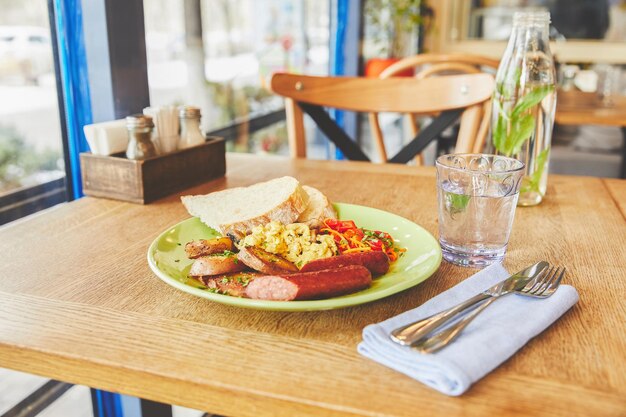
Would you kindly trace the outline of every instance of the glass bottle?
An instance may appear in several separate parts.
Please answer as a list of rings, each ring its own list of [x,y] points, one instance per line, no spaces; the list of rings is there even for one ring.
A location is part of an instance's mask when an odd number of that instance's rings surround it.
[[[551,140],[556,104],[556,76],[554,63],[549,44],[549,33],[550,13],[545,11],[515,12],[513,23],[513,30],[496,75],[496,86],[492,102],[492,140],[497,153],[515,157],[526,164],[526,171],[522,180],[518,205],[525,206],[538,205],[546,194]]]
[[[187,106],[182,106],[179,110],[180,130],[181,128],[180,138],[178,144],[178,149],[183,149],[199,145],[205,143],[205,138],[200,130],[200,125],[201,113],[199,107]]]
[[[128,133],[129,141],[126,152],[127,159],[141,160],[153,157],[157,155],[157,152],[154,144],[152,140],[152,135],[154,124],[151,117],[141,114],[137,114],[126,117],[126,122]]]

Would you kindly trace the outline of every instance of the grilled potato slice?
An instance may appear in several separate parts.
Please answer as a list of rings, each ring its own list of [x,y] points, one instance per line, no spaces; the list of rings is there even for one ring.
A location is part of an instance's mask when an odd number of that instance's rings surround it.
[[[291,262],[278,255],[270,253],[257,247],[250,246],[248,247],[241,247],[237,257],[242,263],[257,271],[268,274],[281,274],[298,272],[298,268]]]
[[[232,240],[228,237],[219,237],[221,238],[207,239],[209,240],[202,239],[189,242],[185,245],[185,250],[189,259],[194,259],[218,253],[222,253],[225,251],[232,251],[234,247]]]

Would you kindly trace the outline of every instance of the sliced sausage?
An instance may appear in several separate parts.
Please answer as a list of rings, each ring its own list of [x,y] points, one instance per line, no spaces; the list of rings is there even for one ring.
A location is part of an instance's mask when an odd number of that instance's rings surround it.
[[[253,272],[238,272],[229,274],[209,276],[204,276],[196,277],[200,282],[214,292],[237,297],[244,297],[246,288],[252,280],[256,278],[260,274]]]
[[[371,275],[368,269],[359,265],[353,265],[339,269],[325,270],[302,273],[260,276],[254,279],[246,288],[245,295],[250,298],[257,299],[282,301],[320,299],[333,297],[348,294],[361,290],[370,286],[372,281]]]
[[[219,237],[221,238],[207,239],[209,240],[202,239],[189,242],[185,245],[185,250],[189,259],[193,259],[218,253],[222,253],[225,251],[233,251],[233,244],[231,239],[227,237]]]
[[[258,247],[242,247],[236,257],[244,264],[254,270],[267,274],[281,274],[293,272],[298,272],[298,268],[294,264],[278,255],[270,253]]]
[[[193,276],[198,276],[217,275],[241,271],[246,269],[246,265],[239,261],[236,256],[230,254],[228,255],[213,255],[197,258],[192,265],[188,275]]]
[[[360,265],[366,267],[374,277],[382,275],[388,272],[390,263],[388,257],[384,252],[378,251],[370,251],[368,252],[360,252],[340,255],[332,257],[319,259],[309,262],[302,267],[300,271],[305,272],[328,269],[341,268],[351,265]]]

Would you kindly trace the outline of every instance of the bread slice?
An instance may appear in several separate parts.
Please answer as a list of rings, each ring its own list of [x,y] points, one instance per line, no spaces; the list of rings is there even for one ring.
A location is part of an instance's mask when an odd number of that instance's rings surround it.
[[[304,185],[303,188],[307,193],[309,197],[309,203],[305,211],[301,213],[297,220],[298,223],[304,223],[313,228],[320,228],[323,224],[323,220],[328,218],[337,219],[337,213],[327,197],[316,188]]]
[[[202,195],[181,197],[182,202],[191,215],[199,218],[206,224],[224,235],[231,234],[239,238],[245,236],[257,225],[264,225],[272,221],[277,221],[284,224],[294,223],[306,208],[310,198],[295,178],[286,176],[246,187],[239,187]]]

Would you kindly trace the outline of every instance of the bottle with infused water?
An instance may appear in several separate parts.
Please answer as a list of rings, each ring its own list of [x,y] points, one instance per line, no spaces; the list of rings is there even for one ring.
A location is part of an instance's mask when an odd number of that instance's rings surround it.
[[[492,142],[497,153],[514,157],[525,163],[527,169],[521,183],[518,205],[527,206],[539,204],[546,193],[551,140],[556,103],[555,67],[549,44],[549,33],[550,13],[545,11],[515,12],[513,30],[496,75],[496,86],[492,102]]]

